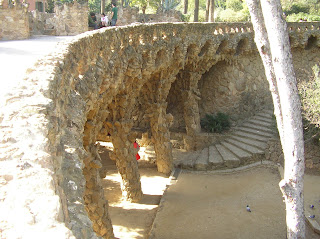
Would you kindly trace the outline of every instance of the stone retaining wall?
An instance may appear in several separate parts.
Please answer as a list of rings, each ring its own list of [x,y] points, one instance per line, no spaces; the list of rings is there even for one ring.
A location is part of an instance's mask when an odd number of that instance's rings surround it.
[[[88,31],[88,4],[81,4],[76,1],[71,3],[67,3],[60,5],[56,2],[55,7],[55,18],[54,22],[56,33],[56,35],[61,36],[71,36],[79,34]]]
[[[34,10],[34,11],[29,12],[29,21],[30,31],[31,35],[56,35],[55,22],[54,13],[39,12],[38,10]]]
[[[197,23],[183,24],[144,24],[113,28],[108,28],[84,33],[58,45],[56,52],[46,58],[40,59],[33,69],[29,69],[20,85],[5,97],[5,103],[0,106],[0,196],[0,226],[3,238],[35,237],[45,238],[49,235],[53,238],[113,238],[112,226],[108,211],[108,203],[104,197],[99,174],[102,160],[97,152],[97,139],[110,137],[115,149],[110,157],[115,160],[122,179],[122,189],[124,198],[135,201],[139,200],[142,195],[140,180],[133,143],[137,136],[131,128],[138,126],[145,127],[155,148],[158,171],[169,174],[172,167],[172,156],[169,127],[176,119],[173,97],[170,92],[174,82],[178,82],[183,104],[175,106],[183,109],[183,117],[187,136],[185,140],[190,149],[194,149],[195,141],[200,132],[200,113],[205,107],[198,107],[201,100],[199,84],[203,79],[204,85],[215,87],[210,81],[218,81],[220,85],[231,76],[235,89],[243,90],[244,86],[235,80],[250,74],[250,63],[232,64],[234,58],[241,59],[242,54],[251,62],[256,52],[251,25],[242,23],[206,24]],[[305,49],[311,36],[320,39],[319,23],[293,24],[289,35],[297,48]],[[319,52],[320,43],[316,42],[312,47],[315,52]],[[236,74],[229,72],[231,65],[240,73]],[[252,72],[252,78],[261,74]],[[220,65],[225,74],[215,65]],[[253,83],[254,79],[243,79]],[[203,75],[211,70],[207,77]],[[246,86],[249,90],[254,86]],[[263,92],[269,92],[267,87]],[[213,92],[220,92],[214,88]]]
[[[6,1],[2,1],[3,6],[2,4],[0,7],[0,40],[9,40],[18,39],[16,40],[26,39],[30,37],[29,27],[28,10],[28,6],[20,3],[12,4],[6,4],[5,5]]]

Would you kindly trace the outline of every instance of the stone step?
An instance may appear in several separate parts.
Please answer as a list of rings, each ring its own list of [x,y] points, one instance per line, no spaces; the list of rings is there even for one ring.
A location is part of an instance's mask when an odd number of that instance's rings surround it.
[[[274,110],[272,109],[265,109],[261,112],[263,113],[273,115],[274,114]]]
[[[219,152],[215,145],[209,147],[209,159],[208,157],[209,166],[213,168],[216,168],[222,165],[223,165],[223,161],[222,157]]]
[[[272,113],[264,112],[259,112],[256,114],[254,115],[258,116],[268,119],[273,119],[273,110]]]
[[[218,150],[223,159],[224,163],[224,165],[228,168],[234,168],[239,166],[240,164],[240,159],[227,149],[222,145],[221,144],[217,144],[216,147]]]
[[[273,123],[273,119],[263,117],[263,116],[256,115],[251,118],[253,119],[265,122],[271,124]]]
[[[271,126],[271,123],[267,123],[263,121],[252,119],[250,119],[246,122],[251,123],[257,125],[259,125],[269,127]]]
[[[265,142],[259,141],[254,139],[250,139],[242,137],[242,136],[233,135],[232,134],[231,139],[242,142],[243,143],[259,148],[261,150],[265,150],[266,146],[267,148],[267,143]]]
[[[199,156],[201,154],[202,150],[197,150],[199,151],[194,151],[189,153],[185,159],[178,161],[180,162],[175,162],[175,167],[180,167],[184,169],[194,169],[194,165],[196,160]]]
[[[235,129],[238,131],[240,131],[254,134],[262,136],[268,138],[270,138],[274,136],[274,134],[258,130],[249,128],[247,127],[236,127]]]
[[[255,147],[251,145],[232,138],[229,138],[225,140],[227,141],[227,142],[236,146],[246,151],[251,153],[252,154],[264,154],[264,151],[257,147]]]
[[[236,131],[232,133],[234,134],[233,135],[239,136],[245,138],[247,138],[253,140],[257,140],[263,142],[267,142],[270,138],[271,137],[266,137],[258,135],[251,133],[244,132],[240,131]]]
[[[244,127],[255,129],[260,131],[272,133],[274,134],[275,132],[273,131],[277,130],[269,127],[258,125],[251,124],[247,122],[241,125]]]
[[[194,166],[196,170],[204,171],[208,169],[209,164],[208,162],[209,152],[209,148],[204,148],[201,152],[198,157],[195,161]]]
[[[222,144],[220,145],[222,145],[234,154],[239,158],[241,163],[244,162],[245,162],[245,160],[250,158],[251,156],[252,158],[252,154],[247,152],[240,148],[225,141],[224,141],[220,143]]]

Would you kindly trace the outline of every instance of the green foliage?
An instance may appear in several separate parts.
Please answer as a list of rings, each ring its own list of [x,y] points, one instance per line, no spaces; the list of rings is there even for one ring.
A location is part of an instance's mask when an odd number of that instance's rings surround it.
[[[191,18],[191,14],[182,14],[182,21],[185,22],[189,22]]]
[[[133,0],[130,2],[130,6],[133,7],[138,7],[142,9],[144,9],[142,8],[146,9],[148,4],[149,0]]]
[[[288,15],[300,13],[309,13],[310,9],[310,7],[304,3],[294,3],[291,5],[287,6],[283,8],[283,11]]]
[[[237,12],[243,9],[242,1],[238,0],[226,0],[226,5],[227,9],[230,9],[236,12]]]
[[[215,7],[217,8],[221,8],[225,9],[226,7],[226,0],[215,0]]]
[[[99,13],[100,13],[101,4],[101,0],[89,0],[88,2],[89,10],[90,12]]]
[[[163,12],[171,10],[178,8],[176,7],[182,2],[179,0],[150,0],[149,3],[150,6],[158,12]]]
[[[216,16],[216,21],[219,22],[240,22],[249,21],[250,17],[250,15],[247,9],[243,9],[240,11],[236,12],[233,10],[228,8],[224,10],[222,9],[217,9]]]
[[[195,0],[188,0],[188,10],[186,18],[183,18],[189,22],[193,22],[194,18],[194,12]],[[207,0],[199,0],[199,21],[205,21],[206,2],[206,1]],[[181,0],[179,5],[178,5],[176,9],[182,12],[183,12],[184,6],[184,2],[185,1]],[[224,1],[226,0],[221,0]]]
[[[52,0],[48,0],[47,3],[47,7],[45,11],[49,13],[53,13],[54,11],[54,1]]]
[[[299,13],[297,14],[292,14],[288,16],[287,15],[286,21],[291,22],[299,22],[301,19],[309,21],[320,21],[320,15],[312,15],[305,13]]]
[[[212,115],[206,114],[205,118],[202,118],[200,123],[202,128],[206,131],[208,132],[212,132],[221,133],[221,132],[230,128],[230,120],[228,115],[223,113],[220,113],[220,112],[215,115]]]

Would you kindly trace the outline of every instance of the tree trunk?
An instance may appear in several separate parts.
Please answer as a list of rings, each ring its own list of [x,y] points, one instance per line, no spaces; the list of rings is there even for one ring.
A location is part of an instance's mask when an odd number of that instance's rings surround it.
[[[210,22],[214,22],[214,14],[215,0],[209,0],[210,2],[209,7],[210,5],[209,10],[208,21]]]
[[[101,0],[101,11],[100,12],[101,14],[104,13],[105,9],[105,0]]]
[[[188,10],[188,0],[184,0],[184,14],[187,14]]]
[[[210,3],[211,1],[210,0],[206,0],[206,10],[205,21],[208,22],[209,20],[209,15],[210,7]]]
[[[298,93],[296,80],[293,66],[287,27],[285,20],[281,18],[282,12],[280,1],[276,0],[262,1],[260,6],[260,0],[247,0],[247,1],[256,35],[255,41],[257,45],[265,67],[266,75],[269,81],[274,103],[276,117],[285,160],[285,167],[284,178],[279,184],[281,190],[284,196],[286,205],[287,238],[291,239],[296,238],[305,238],[304,198],[303,193],[304,159],[304,148],[302,124],[301,111],[301,105]]]
[[[199,16],[198,18],[199,14],[199,0],[195,0],[194,16],[194,22],[198,22],[199,20]]]

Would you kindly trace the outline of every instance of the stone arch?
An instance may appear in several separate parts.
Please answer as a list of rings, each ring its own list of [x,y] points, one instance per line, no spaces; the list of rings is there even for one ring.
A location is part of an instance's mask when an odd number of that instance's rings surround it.
[[[223,39],[220,43],[218,48],[216,52],[216,54],[221,54],[226,48],[228,44],[228,41],[225,39]]]
[[[205,54],[209,52],[208,51],[211,45],[211,42],[210,41],[206,41],[206,42],[202,48],[201,49],[198,55],[200,57],[201,57]]]
[[[237,45],[235,53],[235,56],[237,56],[244,53],[248,45],[248,39],[246,38],[244,38],[240,40]]]
[[[311,34],[308,38],[308,40],[305,47],[306,50],[310,50],[312,48],[317,46],[317,44],[318,40],[316,36],[312,35]]]

